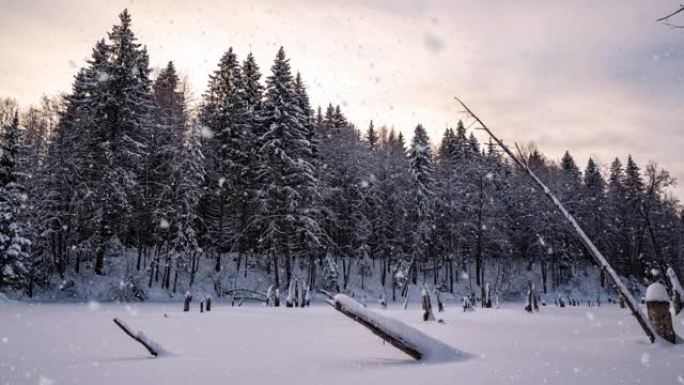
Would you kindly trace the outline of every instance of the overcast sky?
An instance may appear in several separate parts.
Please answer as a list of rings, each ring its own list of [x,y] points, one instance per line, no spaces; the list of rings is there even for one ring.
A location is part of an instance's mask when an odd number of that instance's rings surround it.
[[[122,9],[127,7],[133,15],[133,28],[140,41],[148,47],[153,67],[160,67],[170,60],[188,77],[196,95],[200,96],[222,53],[231,45],[242,58],[252,50],[266,74],[278,47],[283,44],[294,68],[302,72],[314,105],[341,104],[348,117],[362,129],[372,118],[377,125],[393,126],[409,135],[417,123],[424,123],[435,143],[440,139],[443,129],[463,117],[452,96],[462,97],[506,142],[535,143],[550,157],[557,160],[567,148],[583,168],[589,156],[595,157],[605,168],[616,155],[623,159],[631,153],[642,168],[650,161],[656,161],[684,183],[684,86],[684,31],[666,27],[654,20],[678,7],[677,1],[430,1],[385,0],[315,1],[124,0],[94,1],[60,0],[0,0],[0,96],[14,97],[23,105],[37,102],[41,94],[54,95],[69,90],[73,76],[89,56],[94,43],[107,34]],[[684,186],[677,186],[677,195],[684,198]]]

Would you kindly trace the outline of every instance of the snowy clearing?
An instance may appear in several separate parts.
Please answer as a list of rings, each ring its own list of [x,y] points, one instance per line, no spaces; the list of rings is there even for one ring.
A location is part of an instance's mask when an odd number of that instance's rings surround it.
[[[599,307],[543,307],[540,313],[526,314],[520,304],[509,304],[501,309],[480,309],[466,313],[451,304],[441,316],[446,323],[422,322],[418,304],[411,304],[406,312],[398,306],[383,310],[376,306],[370,307],[380,314],[400,320],[464,353],[459,359],[447,362],[431,363],[415,361],[326,305],[319,303],[309,308],[270,308],[254,305],[233,308],[217,302],[211,312],[200,314],[196,302],[190,313],[182,313],[182,304],[32,304],[9,302],[0,305],[0,384],[160,384],[301,384],[421,384],[428,378],[437,383],[502,384],[671,384],[684,383],[684,345],[650,344],[626,310],[610,305]],[[115,317],[121,318],[163,346],[169,353],[159,358],[152,358],[142,346],[124,334],[111,320]],[[680,334],[684,331],[684,318],[678,317],[675,322]]]

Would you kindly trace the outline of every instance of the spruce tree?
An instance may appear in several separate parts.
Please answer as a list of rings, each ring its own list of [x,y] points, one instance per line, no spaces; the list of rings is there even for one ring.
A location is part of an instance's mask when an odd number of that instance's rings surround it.
[[[259,138],[261,158],[261,163],[257,172],[262,210],[262,246],[273,258],[276,275],[274,284],[279,285],[279,278],[277,274],[278,256],[285,257],[287,278],[291,278],[291,257],[308,255],[321,246],[321,232],[316,219],[317,211],[313,204],[317,183],[311,148],[308,139],[310,133],[306,126],[307,114],[300,108],[289,63],[282,46],[278,51],[272,69],[272,74],[268,77],[262,117],[264,134]]]
[[[210,243],[216,250],[215,271],[221,271],[221,254],[232,250],[244,252],[248,243],[241,235],[244,228],[249,225],[250,206],[252,197],[251,167],[255,137],[254,129],[255,121],[246,90],[241,68],[234,51],[230,48],[219,61],[219,67],[210,78],[208,90],[205,95],[201,113],[202,123],[213,132],[213,136],[207,142],[207,193],[204,206],[205,221],[209,229]]]
[[[89,98],[90,110],[87,147],[92,156],[92,166],[86,183],[93,194],[92,200],[96,211],[91,214],[91,228],[95,230],[95,260],[94,269],[97,274],[104,274],[104,259],[112,240],[126,242],[133,209],[132,200],[135,196],[145,148],[149,142],[150,111],[149,90],[150,86],[147,50],[141,47],[131,29],[131,17],[126,9],[119,16],[120,24],[113,27],[107,43],[102,41],[96,46],[89,70],[91,79],[95,81]]]
[[[369,150],[372,151],[376,151],[378,144],[379,138],[377,133],[374,127],[373,122],[371,119],[365,138],[368,145]]]
[[[432,226],[434,203],[434,172],[433,157],[427,133],[423,126],[419,124],[414,130],[414,134],[408,154],[409,165],[408,163],[409,172],[412,177],[413,183],[412,187],[413,201],[412,213],[415,226],[415,235],[413,235],[412,246],[413,254],[420,259],[424,259],[429,255],[428,244],[432,234]]]
[[[260,70],[251,51],[242,65],[242,70],[244,81],[244,87],[249,106],[255,111],[259,111],[261,107],[263,98],[264,88],[260,81],[261,77]]]
[[[11,123],[3,127],[0,161],[0,288],[28,289],[31,267],[29,248],[31,244],[30,240],[25,237],[29,230],[26,223],[22,220],[24,216],[23,212],[27,207],[28,198],[26,194],[24,185],[27,175],[18,168],[22,133],[19,124],[18,114],[14,118]]]

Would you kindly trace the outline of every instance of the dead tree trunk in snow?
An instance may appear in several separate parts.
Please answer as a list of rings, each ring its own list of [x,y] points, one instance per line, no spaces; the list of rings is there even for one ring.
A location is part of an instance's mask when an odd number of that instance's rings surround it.
[[[532,171],[524,162],[514,155],[512,151],[497,137],[490,130],[460,99],[455,98],[466,111],[487,133],[502,149],[542,190],[547,197],[555,206],[560,212],[576,233],[580,240],[594,260],[607,274],[624,298],[633,315],[651,342],[655,342],[657,333],[630,292],[628,290],[617,274],[597,248],[589,238],[573,217],[549,189]]]
[[[368,328],[371,332],[413,358],[419,360],[424,356],[417,347],[411,345],[408,341],[404,341],[400,336],[390,330],[385,330],[380,323],[373,322],[372,318],[364,316],[366,313],[359,310],[364,308],[360,304],[356,303],[359,309],[354,309],[347,302],[353,301],[347,296],[337,295],[331,300],[326,301],[337,310],[346,316]]]
[[[679,314],[683,306],[682,301],[684,298],[684,290],[674,270],[670,266],[667,270],[667,274],[671,284],[672,288],[672,305],[675,315]]]
[[[438,312],[442,312],[444,311],[444,307],[443,303],[441,299],[441,294],[439,290],[435,290],[435,295],[438,307]]]
[[[124,322],[119,320],[118,318],[114,318],[113,322],[118,326],[129,336],[144,346],[148,350],[150,354],[156,357],[163,351],[159,345],[154,342],[150,340],[141,332],[134,333]]]
[[[425,286],[421,294],[421,300],[423,312],[423,321],[436,320],[436,319],[433,313],[431,301],[428,289]]]
[[[192,294],[191,296],[189,292],[187,292],[184,298],[184,305],[183,310],[184,312],[188,312],[190,309],[190,305],[192,298]]]

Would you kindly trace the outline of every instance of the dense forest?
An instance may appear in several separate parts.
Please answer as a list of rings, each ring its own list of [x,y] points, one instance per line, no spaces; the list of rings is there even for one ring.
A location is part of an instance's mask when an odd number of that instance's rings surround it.
[[[446,129],[442,137],[431,140],[424,127],[418,123],[409,139],[392,128],[351,124],[339,106],[316,107],[308,98],[304,77],[292,69],[283,47],[278,50],[269,73],[263,76],[251,53],[242,59],[231,48],[222,56],[198,105],[189,103],[186,83],[171,63],[156,72],[150,68],[147,50],[135,38],[127,10],[105,38],[96,43],[86,66],[79,70],[67,95],[44,99],[40,105],[22,109],[10,99],[1,100],[0,117],[2,128],[0,180],[0,289],[28,294],[59,289],[70,276],[107,276],[123,257],[134,262],[125,269],[135,292],[154,286],[172,292],[188,290],[199,270],[216,271],[216,293],[222,294],[221,270],[263,270],[277,287],[285,288],[293,277],[303,278],[312,287],[325,287],[335,280],[335,289],[344,290],[352,276],[377,278],[383,287],[398,287],[405,280],[428,282],[449,292],[465,267],[471,265],[474,284],[482,285],[488,271],[511,263],[539,272],[544,293],[568,281],[583,266],[592,265],[586,250],[539,190],[493,144],[478,141],[467,121]],[[669,265],[681,274],[684,263],[684,223],[680,203],[668,192],[674,180],[654,163],[639,167],[631,156],[614,159],[606,171],[592,159],[582,168],[567,151],[558,163],[531,145],[521,149],[525,162],[560,198],[620,275],[643,282],[658,280]]]

